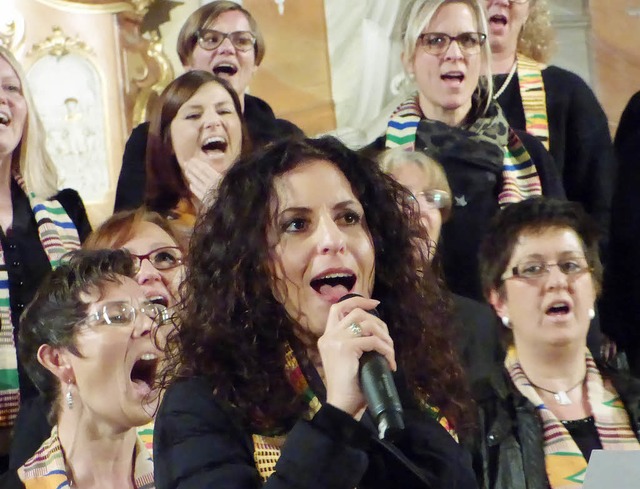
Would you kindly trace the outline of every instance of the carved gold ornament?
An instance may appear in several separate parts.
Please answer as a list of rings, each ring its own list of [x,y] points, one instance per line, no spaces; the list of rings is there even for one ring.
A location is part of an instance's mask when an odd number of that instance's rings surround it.
[[[94,54],[93,50],[77,37],[73,39],[65,35],[60,26],[53,26],[52,30],[53,34],[40,43],[34,44],[28,54],[29,56],[38,55],[50,55],[59,58],[71,52],[79,52],[90,55]]]

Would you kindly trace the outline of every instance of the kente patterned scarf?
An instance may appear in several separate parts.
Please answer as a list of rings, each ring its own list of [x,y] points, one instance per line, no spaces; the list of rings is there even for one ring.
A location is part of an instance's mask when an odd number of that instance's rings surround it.
[[[542,191],[539,177],[535,166],[519,138],[509,126],[498,104],[493,101],[489,108],[487,116],[478,118],[467,127],[451,127],[443,123],[426,119],[420,108],[416,93],[400,105],[392,115],[387,126],[386,139],[386,148],[400,147],[408,151],[414,151],[419,129],[421,138],[427,137],[427,141],[422,141],[434,159],[438,160],[438,154],[447,150],[454,150],[459,147],[459,154],[473,153],[480,158],[489,158],[500,150],[502,158],[502,187],[497,198],[500,206],[521,201],[531,197],[541,195]]]
[[[14,339],[14,326],[11,321],[11,317],[8,274],[3,250],[0,242],[0,428],[12,426],[19,409],[20,399],[16,350]],[[63,255],[72,250],[80,248],[78,233],[73,223],[60,203],[54,200],[41,200],[33,193],[28,192],[22,179],[18,174],[13,177],[26,194],[28,198],[35,217],[40,241],[51,265],[52,269],[58,266]]]
[[[275,466],[280,456],[282,447],[286,439],[286,435],[274,436],[268,436],[253,434],[252,438],[254,445],[254,461],[263,483],[275,472]],[[309,407],[305,419],[311,420],[321,408],[321,403],[310,387],[306,379],[291,347],[287,343],[285,353],[285,372],[295,392],[302,396]],[[430,406],[427,402],[422,402],[421,407],[445,428],[457,442],[458,438],[452,426],[438,408]]]
[[[26,489],[59,489],[72,487],[67,476],[67,468],[64,453],[61,446],[56,425],[52,430],[51,435],[25,464],[18,469],[18,476],[24,484]],[[146,447],[146,443],[140,435],[140,430],[148,432],[148,426],[139,428],[135,448],[135,457],[133,469],[134,477],[134,489],[155,489],[152,457]]]
[[[526,128],[526,132],[534,136],[549,150],[550,139],[549,138],[549,127],[546,102],[546,94],[541,69],[541,65],[534,60],[527,57],[521,54],[517,54],[517,71],[519,83],[519,89],[524,109]]]
[[[518,391],[534,405],[542,423],[544,444],[545,464],[548,480],[552,489],[573,489],[582,487],[587,466],[587,463],[579,448],[567,430],[552,412],[547,408],[521,368],[515,347],[511,347],[507,354],[504,365]],[[585,347],[586,375],[585,379],[589,404],[591,407],[602,448],[612,450],[640,450],[640,446],[631,427],[628,415],[616,391],[609,382],[604,382],[600,373],[589,351]]]

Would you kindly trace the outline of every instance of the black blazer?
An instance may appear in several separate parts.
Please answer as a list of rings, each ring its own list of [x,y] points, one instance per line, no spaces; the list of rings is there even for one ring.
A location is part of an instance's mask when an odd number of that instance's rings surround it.
[[[352,489],[356,486],[361,489],[394,488],[472,488],[476,487],[468,453],[432,418],[423,412],[405,407],[406,437],[394,445],[378,440],[370,417],[358,422],[340,410],[325,404],[311,421],[299,420],[289,432],[274,473],[263,485],[253,460],[254,447],[250,433],[242,427],[230,408],[219,403],[213,394],[210,383],[202,378],[192,378],[179,381],[167,390],[156,419],[154,441],[155,481],[158,489],[196,489],[209,488],[242,489],[256,488],[287,489]],[[414,474],[409,466],[417,466],[421,477]]]

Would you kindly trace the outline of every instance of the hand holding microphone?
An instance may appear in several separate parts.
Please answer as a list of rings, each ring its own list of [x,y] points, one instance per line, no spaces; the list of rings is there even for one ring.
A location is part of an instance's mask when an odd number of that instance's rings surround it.
[[[348,294],[331,308],[325,332],[318,343],[323,365],[327,387],[327,402],[357,418],[366,405],[376,421],[381,439],[391,438],[404,428],[402,416],[402,408],[391,371],[396,369],[395,355],[386,324],[378,317],[375,308],[379,301],[364,298],[355,294]]]

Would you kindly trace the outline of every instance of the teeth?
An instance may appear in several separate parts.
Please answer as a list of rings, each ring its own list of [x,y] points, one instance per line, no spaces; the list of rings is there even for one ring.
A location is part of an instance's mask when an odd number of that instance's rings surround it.
[[[336,278],[347,277],[347,278],[352,276],[351,274],[341,273],[334,273],[326,275],[318,278],[323,279],[327,279]]]
[[[213,136],[204,140],[202,146],[213,143],[223,142],[224,144],[225,140],[225,139],[219,136]]]
[[[142,360],[148,361],[152,360],[156,360],[158,357],[156,354],[152,353],[145,353],[139,358]]]
[[[10,122],[10,118],[7,114],[0,112],[0,124],[7,124]]]

